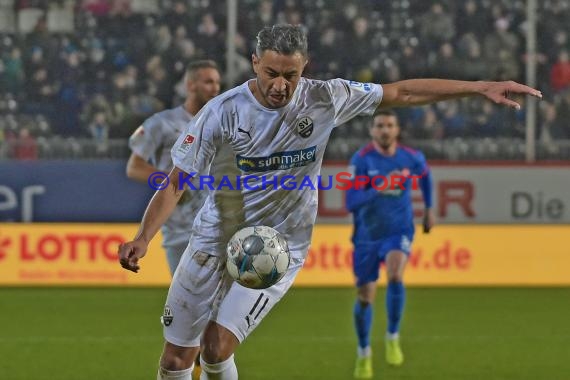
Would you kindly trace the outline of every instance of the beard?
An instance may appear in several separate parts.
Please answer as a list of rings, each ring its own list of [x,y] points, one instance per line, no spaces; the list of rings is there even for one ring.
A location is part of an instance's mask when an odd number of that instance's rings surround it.
[[[383,138],[379,139],[378,144],[382,149],[387,149],[391,147],[394,143],[396,141],[394,138],[388,137]]]

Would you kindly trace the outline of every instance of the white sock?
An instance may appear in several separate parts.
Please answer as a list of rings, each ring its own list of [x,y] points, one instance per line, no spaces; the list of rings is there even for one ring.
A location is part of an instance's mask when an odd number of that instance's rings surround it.
[[[399,334],[398,332],[394,333],[388,333],[387,331],[386,335],[386,339],[389,340],[394,340],[399,338]]]
[[[161,367],[159,368],[157,376],[157,380],[191,380],[191,374],[194,367],[194,365],[193,364],[190,368],[178,371],[171,371],[164,369]]]
[[[213,364],[206,363],[201,356],[200,358],[200,362],[202,370],[200,380],[238,380],[238,373],[237,368],[234,361],[234,355],[232,354],[228,359],[222,362]]]
[[[358,357],[367,357],[371,356],[371,350],[370,346],[368,346],[364,348],[362,348],[358,346],[357,351]]]

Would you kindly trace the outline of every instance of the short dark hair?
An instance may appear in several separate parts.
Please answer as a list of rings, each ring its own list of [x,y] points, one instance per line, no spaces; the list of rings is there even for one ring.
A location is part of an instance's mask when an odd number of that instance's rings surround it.
[[[376,110],[373,115],[371,122],[368,124],[369,128],[370,129],[374,127],[374,119],[379,116],[394,117],[396,121],[396,125],[399,126],[399,121],[397,113],[392,110],[385,109],[383,110]]]
[[[382,116],[392,116],[396,118],[397,119],[398,117],[396,113],[392,110],[376,110],[374,113],[373,117]]]
[[[186,74],[187,78],[194,75],[199,69],[208,68],[210,68],[215,69],[219,71],[219,68],[215,61],[207,59],[202,59],[204,60],[196,60],[191,62],[187,64],[186,69]]]
[[[264,27],[257,35],[256,55],[260,57],[265,50],[271,50],[284,55],[291,55],[297,52],[301,53],[306,58],[308,54],[308,48],[307,37],[301,26],[299,26],[288,24],[277,24],[279,25],[268,26]]]

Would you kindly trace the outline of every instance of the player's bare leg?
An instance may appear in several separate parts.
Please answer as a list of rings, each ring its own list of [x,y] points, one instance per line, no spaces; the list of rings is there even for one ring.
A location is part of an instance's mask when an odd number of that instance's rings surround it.
[[[202,336],[200,356],[202,371],[200,380],[238,380],[238,375],[237,368],[235,364],[233,354],[239,345],[239,341],[231,331],[213,321],[209,321]]]
[[[357,302],[355,306],[355,326],[357,331],[359,343],[354,373],[354,377],[358,379],[367,379],[372,378],[373,374],[372,361],[372,351],[369,342],[369,338],[372,321],[372,304],[376,296],[376,282],[369,282],[357,288]]]
[[[160,361],[160,366],[157,377],[157,380],[191,380],[191,373],[193,368],[193,364],[199,352],[200,347],[183,347],[172,344],[166,341]]]
[[[405,289],[403,283],[403,276],[407,261],[407,256],[401,251],[395,250],[389,252],[386,257],[386,269],[388,280],[386,295],[386,305],[388,317],[388,327],[386,335],[386,360],[388,364],[398,366],[403,363],[404,357],[400,346],[399,335],[399,326],[405,302]]]

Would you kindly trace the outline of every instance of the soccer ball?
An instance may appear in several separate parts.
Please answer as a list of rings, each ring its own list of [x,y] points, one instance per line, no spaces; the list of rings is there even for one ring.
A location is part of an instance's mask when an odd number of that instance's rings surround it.
[[[246,227],[236,232],[229,241],[227,247],[227,260],[226,267],[231,277],[241,285],[248,288],[257,289],[265,289],[275,284],[285,275],[290,263],[290,254],[287,243],[280,233],[271,227],[263,226],[257,226],[253,227]]]

